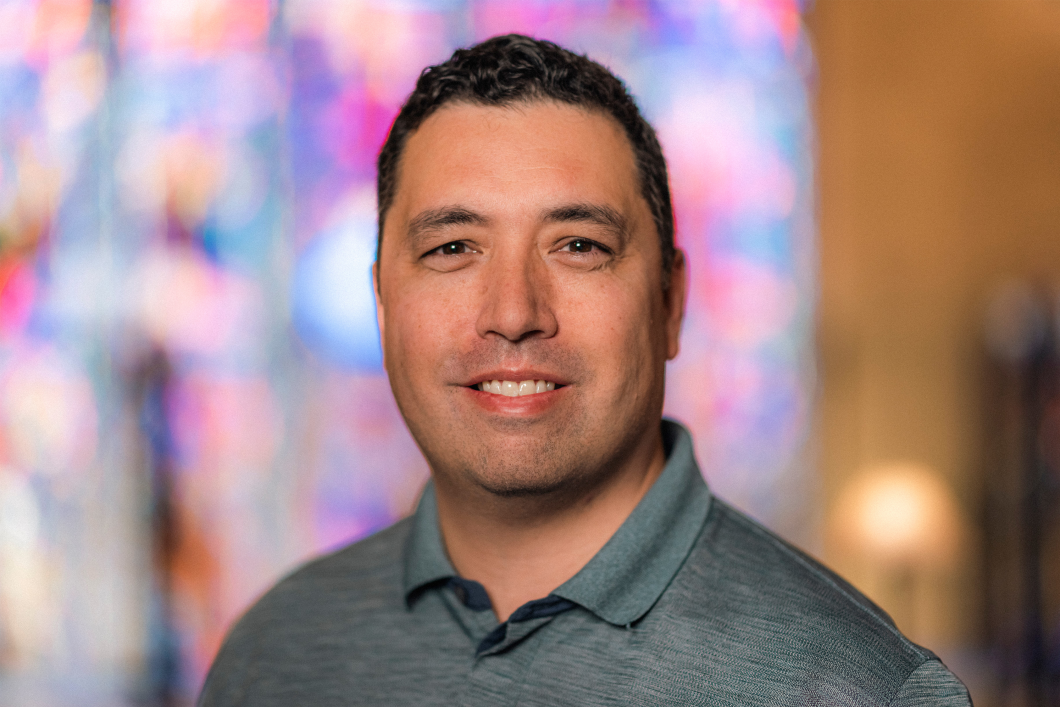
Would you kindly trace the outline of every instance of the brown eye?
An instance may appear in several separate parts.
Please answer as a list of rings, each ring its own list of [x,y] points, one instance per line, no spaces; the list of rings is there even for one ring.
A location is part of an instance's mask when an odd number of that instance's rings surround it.
[[[587,253],[591,252],[595,244],[590,241],[584,240],[574,240],[569,245],[571,252],[582,253]]]
[[[457,255],[467,253],[467,248],[465,244],[461,242],[454,242],[443,245],[439,248],[439,252],[443,255]]]

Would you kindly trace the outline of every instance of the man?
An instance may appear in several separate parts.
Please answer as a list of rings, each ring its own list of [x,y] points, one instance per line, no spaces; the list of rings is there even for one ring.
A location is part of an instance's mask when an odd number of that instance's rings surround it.
[[[618,79],[600,66],[549,43],[512,35],[491,39],[425,72],[399,115],[379,156],[379,249],[374,274],[386,370],[399,408],[433,472],[414,517],[300,569],[266,594],[232,630],[207,679],[200,705],[588,705],[621,704],[726,705],[969,705],[967,692],[934,655],[904,639],[884,613],[832,573],[710,495],[697,468],[688,431],[662,418],[665,361],[676,356],[686,285],[684,256],[676,250],[665,164],[657,139]]]

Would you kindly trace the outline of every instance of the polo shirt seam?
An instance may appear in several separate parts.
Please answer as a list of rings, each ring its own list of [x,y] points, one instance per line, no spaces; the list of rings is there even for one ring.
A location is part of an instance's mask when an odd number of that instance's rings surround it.
[[[910,680],[920,669],[933,660],[933,659],[925,656],[925,659],[915,666],[908,674],[902,682],[897,687],[894,693],[888,701],[887,703],[887,707],[892,707],[902,692],[906,684],[908,684]]]
[[[915,666],[914,670],[931,658],[925,651],[911,642],[893,625],[883,620],[868,609],[847,590],[825,574],[821,572],[807,561],[775,538],[767,531],[748,519],[743,518],[734,513],[727,513],[728,517],[743,525],[791,558],[821,581],[825,582],[838,592],[861,613],[870,618],[873,623],[881,625],[899,640],[902,646],[913,653],[921,661]]]

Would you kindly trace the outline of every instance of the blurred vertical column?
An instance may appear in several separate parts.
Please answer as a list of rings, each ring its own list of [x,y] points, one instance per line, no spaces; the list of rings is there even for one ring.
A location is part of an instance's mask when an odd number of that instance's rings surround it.
[[[997,287],[986,309],[987,391],[985,426],[984,561],[986,581],[985,628],[999,682],[994,688],[1000,703],[1041,707],[1060,705],[1060,580],[1056,561],[1060,554],[1060,290],[1012,280]]]
[[[108,703],[138,666],[140,650],[137,582],[138,539],[129,518],[136,499],[122,475],[109,431],[120,407],[120,388],[112,375],[108,335],[113,325],[112,270],[108,257],[106,98],[110,69],[106,7],[87,0],[8,0],[0,4],[0,694],[10,704]]]
[[[123,328],[115,342],[125,380],[129,414],[139,429],[139,449],[127,455],[129,471],[142,477],[151,512],[153,601],[149,614],[147,697],[166,705],[192,699],[229,623],[294,557],[289,522],[292,473],[285,433],[286,411],[299,391],[287,335],[288,217],[289,194],[283,124],[286,102],[284,43],[275,3],[265,0],[181,1],[117,0],[112,9],[117,72],[112,90],[115,194],[115,235]]]

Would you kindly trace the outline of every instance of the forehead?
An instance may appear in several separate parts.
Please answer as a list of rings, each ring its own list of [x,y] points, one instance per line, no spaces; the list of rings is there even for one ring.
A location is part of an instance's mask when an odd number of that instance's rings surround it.
[[[449,104],[430,116],[409,139],[404,152],[393,208],[399,222],[416,210],[458,203],[476,208],[532,206],[541,207],[546,202],[606,202],[623,211],[638,209],[640,200],[634,154],[621,126],[604,113],[549,101],[540,101],[503,107]]]

